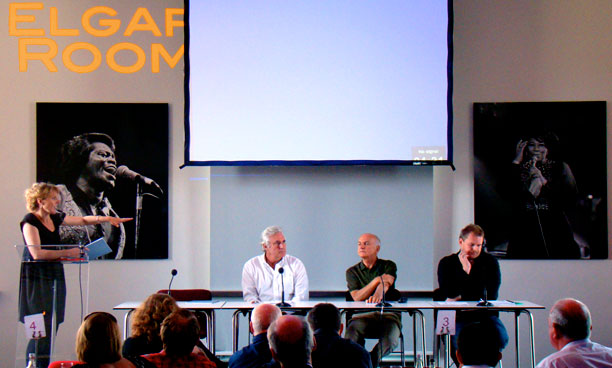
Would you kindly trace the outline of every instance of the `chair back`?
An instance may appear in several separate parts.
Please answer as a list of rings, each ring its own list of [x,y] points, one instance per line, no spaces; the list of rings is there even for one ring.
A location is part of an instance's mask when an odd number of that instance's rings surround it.
[[[202,289],[174,289],[170,290],[165,289],[159,290],[156,293],[167,294],[171,295],[176,301],[185,301],[208,300],[212,300],[212,295],[210,290]]]
[[[49,368],[68,368],[78,364],[83,364],[82,362],[78,361],[62,360],[64,361],[55,361],[50,363],[48,367]]]

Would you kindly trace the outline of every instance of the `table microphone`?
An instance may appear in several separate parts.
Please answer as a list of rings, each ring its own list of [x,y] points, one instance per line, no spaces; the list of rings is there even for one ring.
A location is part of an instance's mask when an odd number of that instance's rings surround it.
[[[381,277],[382,289],[382,298],[381,302],[377,303],[376,306],[377,307],[381,308],[385,307],[389,307],[393,306],[390,304],[392,303],[386,302],[385,298],[384,281],[381,274],[380,279]]]
[[[276,304],[279,307],[288,307],[292,306],[290,304],[285,302],[284,297],[284,280],[283,276],[284,272],[284,268],[282,267],[280,267],[278,271],[280,273],[281,277],[281,284],[282,288],[281,293],[281,302]]]
[[[484,290],[484,299],[481,299],[481,301],[477,303],[477,306],[484,306],[488,307],[494,305],[488,301],[487,298],[487,289],[485,285]]]
[[[175,269],[172,269],[171,272],[171,278],[168,289],[168,295],[171,296],[171,286],[174,278],[178,273],[179,272]]]

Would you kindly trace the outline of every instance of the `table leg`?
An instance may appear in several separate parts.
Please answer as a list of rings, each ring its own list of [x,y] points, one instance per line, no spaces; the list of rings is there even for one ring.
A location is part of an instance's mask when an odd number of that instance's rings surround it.
[[[520,345],[519,341],[520,319],[520,311],[516,311],[515,314],[515,346],[516,352],[515,350],[516,360],[516,368],[520,368]]]
[[[232,344],[232,352],[234,353],[237,351],[239,335],[239,314],[242,312],[239,310],[237,310],[233,313],[232,318],[232,335],[233,339]]]
[[[131,309],[133,310],[129,310],[124,317],[124,323],[123,340],[125,341],[129,336],[129,326],[130,317],[132,313],[135,310]]]

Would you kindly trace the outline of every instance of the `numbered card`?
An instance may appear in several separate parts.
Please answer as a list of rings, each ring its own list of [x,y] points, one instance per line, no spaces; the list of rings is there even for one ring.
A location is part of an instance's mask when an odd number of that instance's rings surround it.
[[[38,313],[40,314],[36,314],[24,316],[24,323],[26,336],[30,339],[36,339],[46,337],[46,333],[44,320],[43,313]]]
[[[438,312],[436,330],[436,335],[455,335],[455,321],[456,311],[452,310],[440,310]]]

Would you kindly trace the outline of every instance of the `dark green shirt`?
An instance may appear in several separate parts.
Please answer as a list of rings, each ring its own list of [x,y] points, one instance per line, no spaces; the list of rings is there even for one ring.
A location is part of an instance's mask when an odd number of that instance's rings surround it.
[[[387,273],[397,279],[397,266],[392,260],[377,259],[373,267],[369,270],[362,261],[346,270],[346,275],[347,285],[349,292],[363,288],[375,278]],[[395,289],[395,282],[390,286],[389,290]]]

